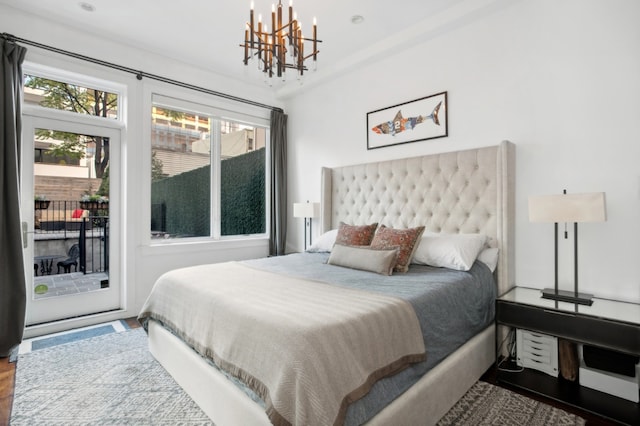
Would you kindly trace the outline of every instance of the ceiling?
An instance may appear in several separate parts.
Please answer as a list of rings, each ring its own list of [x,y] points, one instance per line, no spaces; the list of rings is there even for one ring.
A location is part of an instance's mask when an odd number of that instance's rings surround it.
[[[249,17],[250,1],[229,0],[225,2],[210,0],[0,0],[0,3],[85,32],[176,59],[194,66],[250,83],[264,85],[262,73],[257,70],[257,65],[246,67],[242,64],[243,51],[239,46],[243,41],[245,24]],[[419,37],[429,31],[433,34],[437,19],[444,21],[470,14],[472,9],[491,0],[397,0],[384,2],[377,0],[293,0],[293,7],[304,29],[311,28],[313,17],[317,18],[318,36],[323,42],[319,45],[318,70],[306,77],[305,81],[321,80],[380,54],[390,53],[395,49],[405,47],[407,40]],[[270,18],[272,0],[254,0],[256,16],[261,13],[264,21]],[[351,22],[354,15],[361,15],[365,20],[358,25]],[[275,80],[273,90],[283,89],[283,83]],[[93,6],[94,10],[90,12],[82,8],[83,2]],[[288,1],[284,0],[284,8],[288,6]],[[46,40],[33,40],[46,44]]]

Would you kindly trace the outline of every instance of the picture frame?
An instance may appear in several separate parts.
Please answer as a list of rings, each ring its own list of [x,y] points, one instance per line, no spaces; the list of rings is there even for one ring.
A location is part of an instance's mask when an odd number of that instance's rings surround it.
[[[367,113],[367,146],[368,150],[425,140],[448,137],[448,115],[447,92],[445,91],[418,99],[384,108]]]

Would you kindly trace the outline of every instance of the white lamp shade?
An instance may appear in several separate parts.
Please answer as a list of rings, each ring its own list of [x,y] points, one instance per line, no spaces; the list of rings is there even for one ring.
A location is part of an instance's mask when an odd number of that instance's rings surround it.
[[[598,192],[596,193],[570,194],[561,194],[534,196],[529,196],[529,220],[532,222],[550,222],[554,223],[573,222],[579,223],[584,222],[602,222],[606,221],[606,215],[605,192]]]
[[[294,203],[293,208],[293,216],[297,218],[312,218],[319,217],[320,209],[320,203],[311,203],[307,202],[305,203]]]

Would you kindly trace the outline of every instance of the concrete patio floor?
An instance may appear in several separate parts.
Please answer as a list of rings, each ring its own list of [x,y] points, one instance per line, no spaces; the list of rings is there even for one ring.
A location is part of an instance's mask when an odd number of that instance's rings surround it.
[[[108,273],[102,272],[86,274],[86,275],[81,272],[75,272],[67,274],[62,274],[39,276],[34,277],[34,285],[35,299],[61,296],[99,290],[105,287],[105,283],[108,287]],[[47,288],[39,287],[43,285]]]

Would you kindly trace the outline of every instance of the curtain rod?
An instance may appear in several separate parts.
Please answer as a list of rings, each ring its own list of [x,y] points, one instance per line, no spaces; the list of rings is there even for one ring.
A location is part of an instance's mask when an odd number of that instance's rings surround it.
[[[129,73],[134,74],[139,81],[144,77],[166,83],[227,99],[267,109],[283,112],[281,108],[264,104],[246,99],[208,89],[165,77],[153,74],[105,61],[50,46],[29,40],[23,39],[7,33],[1,33],[0,37],[11,42],[18,42],[57,53],[117,70]]]

